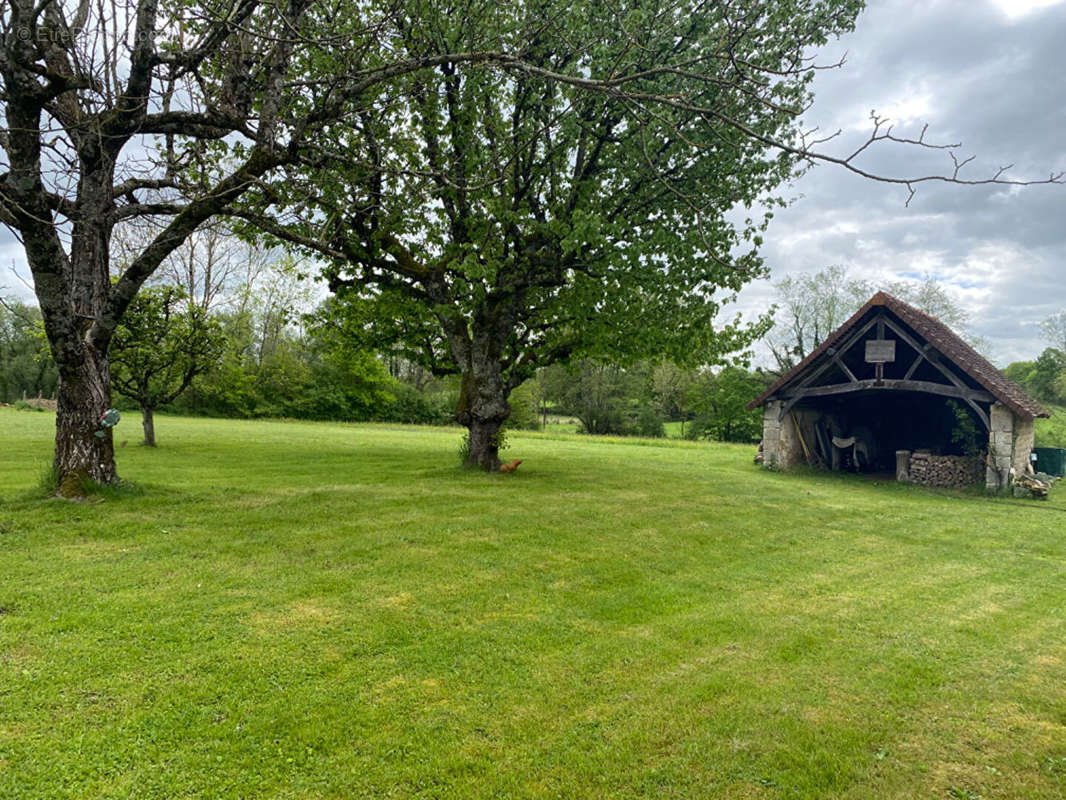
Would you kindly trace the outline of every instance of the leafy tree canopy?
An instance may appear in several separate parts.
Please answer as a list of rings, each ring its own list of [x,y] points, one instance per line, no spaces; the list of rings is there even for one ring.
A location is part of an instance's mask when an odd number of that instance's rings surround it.
[[[709,363],[747,344],[766,327],[721,321],[721,308],[741,286],[764,271],[756,252],[767,217],[731,213],[772,199],[773,189],[797,174],[797,155],[769,144],[799,140],[794,117],[809,101],[809,50],[851,27],[861,2],[732,3],[727,6],[635,0],[618,5],[548,1],[507,4],[472,2],[435,17],[424,8],[416,23],[398,32],[394,44],[413,59],[449,51],[491,49],[520,40],[526,69],[506,76],[452,62],[401,79],[349,128],[337,131],[322,162],[292,170],[257,196],[262,208],[287,208],[288,226],[246,213],[273,234],[331,258],[328,274],[364,340],[402,349],[405,356],[436,371],[464,376],[458,418],[471,427],[471,460],[490,469],[498,460],[489,443],[508,412],[507,395],[542,366],[576,357],[598,357],[621,363],[652,354],[682,362]]]
[[[113,388],[120,394],[137,403],[142,410],[145,444],[155,447],[154,410],[171,402],[188,388],[196,376],[213,366],[222,353],[224,343],[221,326],[198,305],[190,302],[184,290],[171,286],[145,288],[133,299],[113,337],[110,348]]]

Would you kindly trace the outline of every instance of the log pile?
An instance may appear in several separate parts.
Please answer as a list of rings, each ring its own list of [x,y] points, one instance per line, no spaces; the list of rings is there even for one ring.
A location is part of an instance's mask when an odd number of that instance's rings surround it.
[[[936,455],[923,451],[915,451],[911,456],[908,472],[910,482],[927,486],[949,488],[967,488],[984,481],[984,467],[981,459],[963,456],[948,456]]]

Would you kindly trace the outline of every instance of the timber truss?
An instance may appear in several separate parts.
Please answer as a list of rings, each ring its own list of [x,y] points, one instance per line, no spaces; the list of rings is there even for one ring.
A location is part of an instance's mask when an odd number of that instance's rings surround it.
[[[990,426],[989,412],[979,404],[995,402],[996,398],[989,392],[970,386],[953,370],[943,363],[942,355],[929,343],[922,343],[899,324],[882,308],[871,319],[844,338],[838,345],[827,348],[819,365],[811,369],[796,383],[782,387],[775,396],[783,401],[777,420],[782,420],[797,403],[805,399],[875,391],[905,391],[939,395],[966,402],[988,430]],[[913,351],[913,359],[901,377],[885,378],[883,374],[884,362],[872,363],[865,356],[860,360],[855,357],[858,347],[868,341],[866,337],[874,328],[878,342],[884,341],[889,332]],[[858,377],[848,361],[855,365],[857,361],[876,370],[875,378]],[[846,380],[833,383],[818,383],[820,378],[836,377],[834,366]],[[914,379],[924,362],[933,368],[923,372],[932,379]]]

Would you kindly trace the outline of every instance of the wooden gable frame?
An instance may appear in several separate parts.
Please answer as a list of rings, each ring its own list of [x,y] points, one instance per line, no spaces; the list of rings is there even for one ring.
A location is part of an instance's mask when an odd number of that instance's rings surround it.
[[[803,398],[837,395],[873,390],[923,392],[963,400],[972,408],[987,430],[991,427],[988,412],[979,406],[979,402],[992,403],[996,399],[991,393],[970,387],[953,371],[944,365],[934,349],[928,342],[920,343],[882,310],[877,315],[848,337],[840,347],[830,347],[825,350],[827,358],[794,386],[778,393],[784,401],[778,416],[779,421]],[[884,340],[886,328],[917,352],[903,379],[886,379],[882,377],[858,379],[843,358],[862,342],[866,334],[876,326],[878,340]],[[943,376],[943,381],[914,380],[913,375],[924,360]],[[816,384],[816,380],[835,365],[848,377],[848,382],[831,384]]]
[[[798,365],[783,376],[748,406],[753,409],[772,399],[782,401],[777,420],[782,421],[796,404],[808,398],[846,395],[850,393],[878,391],[906,391],[937,395],[965,402],[988,431],[991,426],[989,411],[981,405],[1001,402],[1022,418],[1046,417],[1048,413],[938,320],[883,292],[878,292],[873,298]],[[882,364],[869,364],[877,370],[872,378],[847,363],[857,364],[855,353],[873,329],[877,340],[884,340],[888,334],[914,352],[905,373],[894,368],[895,377],[885,379]],[[915,377],[924,364],[929,365],[920,378]]]

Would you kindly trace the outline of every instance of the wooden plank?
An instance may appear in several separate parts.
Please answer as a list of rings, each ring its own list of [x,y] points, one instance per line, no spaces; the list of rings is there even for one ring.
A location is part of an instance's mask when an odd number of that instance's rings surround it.
[[[920,349],[916,358],[904,376],[904,380],[908,380],[912,378],[915,372],[923,360],[926,360],[925,353]]]
[[[866,363],[881,364],[895,362],[896,354],[896,340],[892,339],[874,339],[865,341],[865,359]]]
[[[927,357],[927,360],[956,386],[967,388],[964,382],[952,371],[939,362],[936,357]],[[886,319],[886,325],[908,344],[924,354],[927,349],[920,348],[913,338],[890,320]],[[974,411],[989,431],[990,429],[990,420],[988,414],[979,407],[973,396],[963,396],[962,398]],[[931,344],[927,342],[927,347]]]
[[[879,316],[871,320],[854,334],[846,339],[844,345],[836,349],[835,355],[825,362],[819,367],[808,374],[797,386],[802,387],[808,385],[823,373],[839,359],[873,327],[883,315]]]
[[[840,348],[827,348],[827,354],[832,350],[830,357],[818,367],[810,372],[795,387],[802,388],[810,384],[834,364],[838,363],[845,368],[845,373],[851,381],[858,383],[857,378],[846,367],[840,359],[876,324],[885,317],[882,311],[856,332],[846,339]],[[783,403],[777,422],[781,422],[794,405],[798,398],[794,398]],[[785,390],[780,390],[772,397],[788,397],[789,393]]]
[[[872,379],[826,386],[806,387],[789,392],[785,396],[791,399],[798,399],[846,394],[860,391],[879,390],[905,391],[920,392],[961,399],[968,399],[978,402],[994,402],[995,398],[988,392],[961,387],[926,381],[892,379],[879,381]]]
[[[834,359],[851,383],[858,382],[857,378],[847,366],[840,358],[839,355]]]
[[[918,344],[916,340],[890,320],[886,320],[887,326],[909,345],[920,352],[924,352],[922,346]],[[936,360],[927,358],[931,364],[955,385],[961,387],[965,387],[965,385],[957,375]]]

